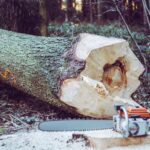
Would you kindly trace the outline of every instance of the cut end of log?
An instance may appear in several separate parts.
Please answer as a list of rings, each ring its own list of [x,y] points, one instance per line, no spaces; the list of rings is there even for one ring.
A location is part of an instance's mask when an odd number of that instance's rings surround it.
[[[61,87],[61,95],[60,99],[65,103],[76,108],[77,112],[84,115],[99,118],[108,118],[112,116],[115,112],[113,106],[115,102],[115,97],[117,96],[121,98],[118,101],[124,102],[125,101],[130,104],[136,104],[131,98],[132,93],[137,89],[140,84],[139,77],[143,72],[144,68],[142,65],[130,49],[128,44],[125,40],[113,38],[107,38],[99,36],[88,34],[81,34],[80,39],[76,46],[75,53],[78,58],[86,62],[86,65],[83,71],[79,74],[77,78],[67,79],[64,81]]]

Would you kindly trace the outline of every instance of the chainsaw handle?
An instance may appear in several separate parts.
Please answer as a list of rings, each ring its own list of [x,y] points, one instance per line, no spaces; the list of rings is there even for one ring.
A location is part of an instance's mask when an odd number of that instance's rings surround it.
[[[125,120],[123,124],[123,135],[124,137],[128,137],[129,135],[129,120],[127,110],[126,111],[125,107],[121,106],[120,109],[121,110],[123,111]]]

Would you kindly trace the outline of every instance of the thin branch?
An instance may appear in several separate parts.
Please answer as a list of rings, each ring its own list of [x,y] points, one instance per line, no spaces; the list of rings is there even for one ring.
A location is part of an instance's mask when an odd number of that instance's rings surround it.
[[[15,128],[19,128],[20,126],[13,121],[14,120],[11,115],[9,115],[11,122],[11,123]]]
[[[111,1],[107,0],[102,0],[104,1],[92,2],[90,3],[94,4],[101,3],[99,4],[103,3],[107,3],[112,4]],[[88,1],[86,4],[87,5],[89,5]]]
[[[17,117],[12,115],[9,115],[16,120],[17,120],[25,126],[28,127],[29,127],[31,126],[21,120]]]
[[[145,1],[146,6],[145,4],[145,6],[147,10],[149,17],[150,15],[150,11]]]
[[[149,28],[150,30],[150,22],[146,9],[147,11],[146,7],[147,5],[145,0],[142,0],[142,1],[144,12],[147,22]]]
[[[118,6],[115,1],[116,0],[111,0],[113,1],[117,11],[119,14],[122,20],[125,25],[128,32],[136,46],[139,51],[142,58],[144,62],[145,72],[147,75],[147,64],[146,59],[144,55],[141,50],[141,49],[138,44],[136,40],[134,38],[131,32],[131,30],[130,30],[128,25],[121,12]]]
[[[101,16],[105,14],[105,13],[112,12],[116,12],[116,10],[112,9],[110,9],[106,11],[101,14],[95,15],[97,16]]]

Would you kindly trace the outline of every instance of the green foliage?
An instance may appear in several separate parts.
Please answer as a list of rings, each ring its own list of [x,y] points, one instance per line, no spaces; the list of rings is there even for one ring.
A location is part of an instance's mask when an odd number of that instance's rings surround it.
[[[120,25],[116,23],[106,24],[108,25],[102,25],[86,23],[77,24],[70,22],[66,22],[62,24],[54,23],[50,23],[48,28],[49,32],[50,35],[54,35],[69,36],[74,36],[80,33],[86,32],[87,33],[91,33],[105,36],[109,37],[111,36],[116,37],[123,38],[129,41],[130,42],[132,41],[131,37],[128,32],[126,28],[125,27]],[[133,36],[135,40],[137,40],[139,44],[145,44],[146,42],[147,37],[146,36],[143,32],[138,32],[132,31],[132,36]]]
[[[53,23],[49,24],[48,29],[50,35],[55,35],[60,36],[58,35],[65,36],[70,36],[72,32],[74,27],[73,28],[73,23],[71,22],[66,23],[64,22],[63,24]]]
[[[5,133],[5,129],[0,127],[0,135],[1,135]]]

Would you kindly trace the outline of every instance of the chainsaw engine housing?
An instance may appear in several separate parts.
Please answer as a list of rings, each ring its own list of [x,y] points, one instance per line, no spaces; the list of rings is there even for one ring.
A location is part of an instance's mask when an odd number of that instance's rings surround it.
[[[113,118],[114,130],[118,132],[122,133],[123,137],[136,136],[146,136],[148,133],[149,129],[150,119],[148,118],[144,118],[137,114],[133,115],[129,117],[127,109],[124,107],[122,106],[117,110],[118,114],[113,116]],[[123,113],[120,113],[121,112]]]
[[[115,115],[113,118],[114,128],[115,131],[122,133],[122,134],[124,137],[135,136],[144,136],[148,134],[149,128],[149,124],[150,120],[148,119],[138,118],[134,119],[136,118],[129,118],[128,120],[128,124],[125,118],[120,118],[120,116],[119,115]]]

